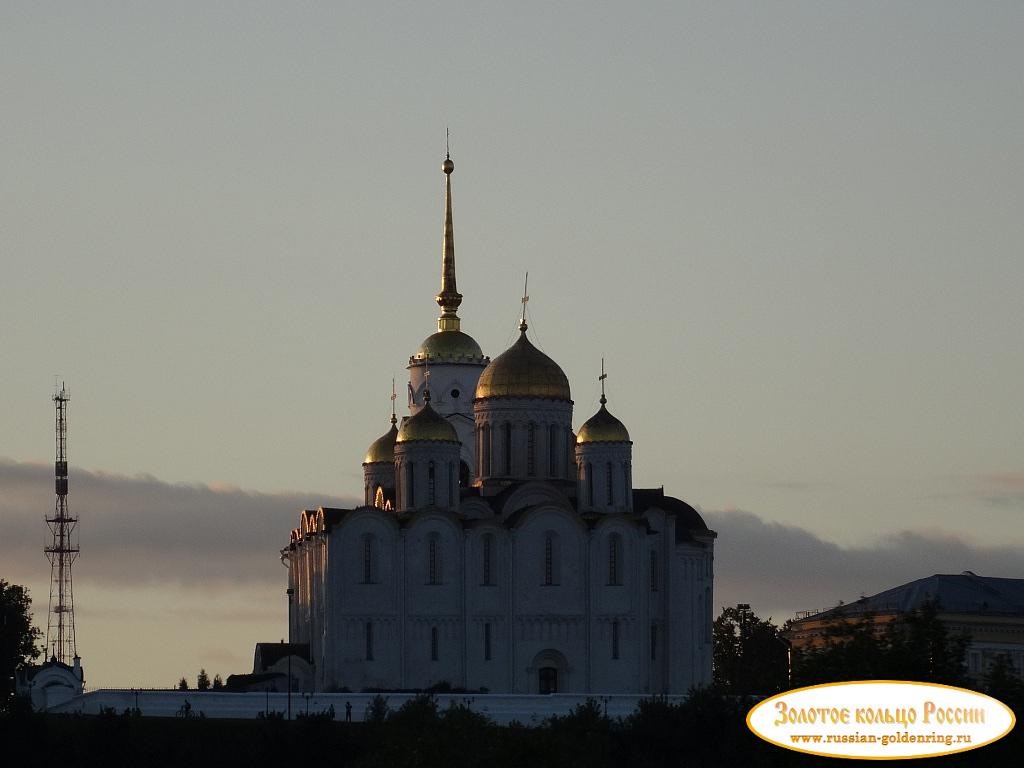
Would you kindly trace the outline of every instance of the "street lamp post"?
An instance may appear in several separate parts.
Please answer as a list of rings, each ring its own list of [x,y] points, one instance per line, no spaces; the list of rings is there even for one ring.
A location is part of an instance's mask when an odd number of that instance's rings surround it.
[[[292,720],[292,656],[290,647],[291,643],[292,613],[294,590],[292,587],[288,587],[286,591],[288,598],[288,618],[289,630],[288,647],[286,651],[288,654],[288,685],[287,694],[288,720]]]

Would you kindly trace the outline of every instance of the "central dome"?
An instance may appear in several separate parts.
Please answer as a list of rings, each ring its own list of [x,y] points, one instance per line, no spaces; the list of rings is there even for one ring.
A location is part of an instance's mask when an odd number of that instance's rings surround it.
[[[484,369],[478,381],[475,398],[509,397],[538,398],[571,401],[569,383],[565,374],[555,361],[533,346],[524,330],[513,346],[497,357]]]
[[[444,330],[435,333],[425,339],[414,356],[415,361],[429,358],[430,362],[483,362],[484,358],[481,348],[471,336],[459,330]]]

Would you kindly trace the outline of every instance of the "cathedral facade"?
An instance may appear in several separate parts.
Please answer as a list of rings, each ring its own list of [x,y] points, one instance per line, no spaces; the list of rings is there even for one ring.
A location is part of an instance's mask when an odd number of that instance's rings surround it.
[[[290,643],[308,644],[317,690],[424,689],[436,686],[509,693],[559,692],[680,694],[710,682],[714,537],[695,508],[656,489],[636,489],[632,485],[631,442],[627,428],[608,411],[603,390],[598,410],[574,432],[570,383],[561,368],[529,341],[525,307],[518,340],[492,361],[460,326],[452,218],[451,176],[454,166],[449,157],[443,164],[446,190],[438,328],[409,359],[408,414],[399,420],[393,410],[390,429],[370,445],[363,462],[363,504],[353,509],[304,510],[281,556],[289,570]]]

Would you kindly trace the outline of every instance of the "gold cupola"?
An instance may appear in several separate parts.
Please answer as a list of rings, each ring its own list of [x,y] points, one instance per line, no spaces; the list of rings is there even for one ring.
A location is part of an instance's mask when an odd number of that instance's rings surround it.
[[[426,441],[456,443],[460,442],[455,429],[449,421],[435,411],[430,404],[430,394],[429,389],[424,392],[424,406],[419,412],[407,419],[397,433],[396,443],[404,443],[416,441]]]
[[[577,445],[602,442],[630,442],[630,436],[624,424],[604,407],[607,401],[602,393],[599,411],[584,423],[579,430],[576,441]]]
[[[460,330],[460,319],[456,313],[464,297],[457,291],[452,206],[451,176],[455,165],[448,154],[441,168],[446,176],[446,192],[442,255],[441,288],[435,299],[441,310],[437,323],[438,331],[424,340],[410,362],[428,359],[435,362],[465,362],[478,363],[487,362],[480,347],[474,339]]]
[[[394,448],[399,432],[397,426],[397,418],[393,411],[391,419],[391,427],[389,431],[374,441],[368,449],[364,458],[364,464],[381,463],[379,462],[393,463],[395,459]]]
[[[597,413],[585,422],[578,431],[576,441],[577,445],[592,443],[631,443],[628,431],[622,422],[606,409],[605,380],[607,376],[604,369],[604,361],[602,357],[601,366],[601,374],[599,378],[601,385],[600,407]]]
[[[520,325],[520,337],[509,349],[495,358],[483,371],[478,381],[475,395],[476,399],[495,398],[536,398],[571,401],[569,382],[565,374],[556,362],[535,347],[526,336],[525,305],[524,299],[524,315]]]

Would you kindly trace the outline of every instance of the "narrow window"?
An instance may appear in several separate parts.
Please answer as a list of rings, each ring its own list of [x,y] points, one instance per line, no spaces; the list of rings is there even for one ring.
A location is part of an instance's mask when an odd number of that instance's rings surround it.
[[[492,558],[493,534],[485,534],[482,539],[483,557],[483,573],[482,584],[488,586],[493,585],[492,578]]]
[[[456,485],[454,465],[451,461],[448,464],[448,506],[450,507],[455,505],[455,500],[457,499],[458,493]]]
[[[438,546],[438,537],[435,532],[428,537],[428,584],[435,585],[441,583],[440,578],[440,568]]]
[[[611,626],[612,634],[612,660],[619,660],[619,621],[613,621]]]
[[[585,466],[585,472],[587,484],[587,500],[588,506],[594,506],[594,494],[593,471],[591,463],[587,463]]]
[[[374,582],[375,569],[374,556],[374,539],[372,535],[368,534],[363,536],[363,583],[369,584]]]
[[[484,623],[484,660],[489,661],[492,659],[491,641],[491,623]]]
[[[621,563],[622,549],[621,536],[617,533],[612,533],[608,539],[609,544],[608,557],[608,585],[621,585]]]
[[[365,660],[370,661],[374,660],[373,643],[373,624],[370,622],[366,622],[365,627]]]
[[[439,633],[437,627],[431,627],[431,661],[437,661],[439,657]]]
[[[512,475],[512,424],[507,421],[504,425],[504,473],[507,477]]]
[[[382,486],[378,486],[375,493],[374,502],[374,506],[380,509],[384,509],[385,503],[383,487]]]
[[[544,585],[554,585],[554,536],[549,532],[545,537],[544,568]]]
[[[659,583],[658,560],[656,551],[651,551],[650,556],[650,590],[653,592],[657,592],[659,588]]]
[[[481,476],[489,476],[491,472],[491,430],[490,425],[484,424],[481,430],[482,439],[481,452]]]
[[[556,425],[550,425],[549,430],[549,477],[557,477],[558,473],[557,448],[557,441],[558,429]]]
[[[657,626],[652,623],[650,630],[650,657],[652,661],[656,660],[657,652]]]
[[[535,444],[536,440],[535,429],[535,425],[531,422],[528,427],[527,436],[527,472],[528,476],[534,476],[536,472],[535,461]]]
[[[428,462],[428,505],[436,505],[436,480],[435,465],[433,461]]]
[[[611,462],[608,462],[606,468],[606,487],[607,505],[612,506],[614,503],[613,466]]]
[[[407,502],[406,507],[415,507],[415,493],[414,480],[415,482],[414,466],[414,462],[409,462],[407,465]]]

